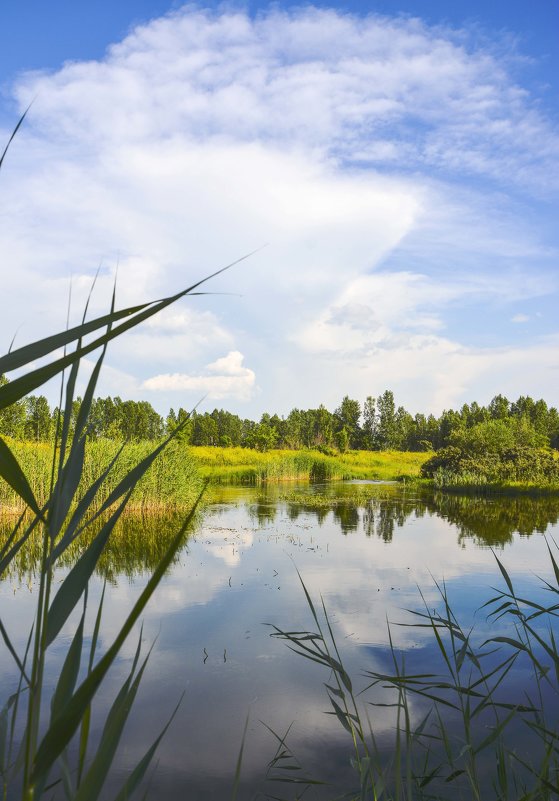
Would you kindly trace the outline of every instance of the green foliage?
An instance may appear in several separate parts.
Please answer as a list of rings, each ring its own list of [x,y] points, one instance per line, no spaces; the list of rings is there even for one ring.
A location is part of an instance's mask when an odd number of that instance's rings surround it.
[[[523,448],[541,448],[547,445],[547,438],[537,430],[533,424],[525,417],[508,419],[498,418],[481,423],[477,423],[468,429],[460,428],[455,430],[449,439],[449,445],[457,447],[461,450],[470,454],[477,455],[489,452],[499,454],[516,447]]]
[[[145,401],[123,400],[119,398],[97,398],[92,401],[89,419],[88,438],[138,441],[159,438],[190,416],[190,422],[181,429],[181,440],[197,446],[226,447],[247,447],[263,451],[275,448],[299,450],[307,447],[322,450],[395,450],[420,452],[440,449],[453,444],[481,424],[494,424],[495,437],[502,437],[502,431],[513,431],[515,425],[537,432],[538,444],[559,447],[559,412],[542,401],[523,396],[513,403],[501,395],[496,395],[486,408],[476,403],[464,404],[460,411],[446,409],[438,419],[432,415],[416,414],[414,418],[403,406],[396,407],[393,392],[387,390],[376,398],[368,395],[361,410],[359,402],[345,396],[337,409],[332,413],[322,405],[315,409],[293,409],[286,418],[265,412],[258,423],[222,409],[202,413],[170,410],[165,420]],[[19,439],[46,441],[58,416],[58,409],[53,410],[48,428],[46,399],[32,396],[0,413],[0,433]],[[74,401],[70,426],[72,432],[79,406],[79,398]],[[0,376],[0,385],[7,380]]]
[[[479,485],[502,482],[529,482],[546,485],[559,483],[559,461],[556,452],[544,447],[546,439],[525,417],[508,419],[497,418],[473,425],[470,429],[456,429],[450,439],[451,445],[441,449],[422,466],[422,477],[433,478],[438,486]]]
[[[0,626],[5,645],[21,675],[17,692],[7,700],[2,712],[2,743],[0,768],[5,796],[18,785],[25,801],[34,801],[49,793],[51,785],[62,780],[68,797],[81,800],[98,798],[110,768],[147,660],[139,664],[141,636],[133,666],[109,713],[101,742],[96,752],[88,757],[88,723],[91,705],[102,682],[184,538],[184,533],[194,511],[191,511],[162,554],[149,581],[113,641],[99,658],[96,653],[102,606],[98,610],[89,658],[84,661],[84,635],[89,581],[126,506],[157,458],[163,456],[174,434],[154,449],[148,446],[131,464],[120,458],[124,451],[113,443],[103,453],[103,466],[86,459],[86,442],[95,387],[115,320],[123,316],[128,318],[127,328],[145,318],[142,306],[115,313],[9,353],[0,359],[0,370],[21,368],[41,357],[57,353],[61,340],[67,345],[76,342],[76,350],[42,368],[28,372],[14,382],[0,385],[0,409],[5,410],[20,402],[22,388],[32,390],[65,367],[70,368],[65,388],[66,402],[58,420],[53,446],[36,444],[32,464],[36,464],[38,451],[44,456],[43,470],[28,478],[19,448],[6,440],[0,440],[0,478],[25,510],[0,548],[0,576],[8,572],[32,536],[38,542],[40,571],[36,613],[26,652],[19,657],[11,643],[6,622]],[[45,667],[51,647],[61,648],[57,636],[73,611],[82,608],[81,620],[68,647],[61,674],[51,696],[50,713],[43,702],[48,686],[45,682]],[[81,340],[86,330],[107,329],[96,341],[102,348],[82,401],[74,400],[74,390],[83,349]],[[45,435],[41,426],[52,422],[41,396],[26,404],[37,442]],[[159,736],[124,784],[121,795],[127,796],[141,780],[153,755]],[[70,570],[57,587],[53,584],[54,571],[71,547],[81,541],[84,545]],[[70,769],[66,747],[77,738],[80,744],[78,770]],[[181,460],[177,447],[167,450],[166,458]],[[161,304],[151,305],[150,314],[161,308]],[[96,532],[89,536],[92,524],[96,524]]]
[[[349,448],[350,438],[347,428],[345,426],[338,430],[335,436],[336,446],[342,454],[347,452]]]

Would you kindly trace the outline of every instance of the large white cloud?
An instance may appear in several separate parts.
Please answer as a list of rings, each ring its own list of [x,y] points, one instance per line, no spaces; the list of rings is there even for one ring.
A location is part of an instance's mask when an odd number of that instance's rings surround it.
[[[232,351],[225,356],[206,366],[206,371],[211,374],[194,376],[180,373],[162,374],[147,379],[143,384],[143,388],[148,390],[181,391],[196,392],[206,395],[211,399],[218,399],[231,398],[243,400],[251,399],[255,388],[255,372],[243,365],[243,355],[237,351]]]
[[[99,62],[69,63],[53,74],[25,74],[13,90],[22,106],[35,97],[26,128],[16,139],[2,177],[0,247],[4,258],[3,287],[8,298],[0,333],[7,345],[18,325],[24,340],[64,323],[68,277],[72,273],[76,317],[96,268],[102,264],[92,310],[105,309],[118,263],[118,295],[121,305],[176,290],[265,242],[269,247],[206,287],[238,296],[196,298],[115,345],[111,352],[112,380],[126,376],[123,387],[149,387],[161,410],[176,402],[171,385],[190,392],[189,404],[203,394],[244,405],[253,397],[253,412],[337,401],[342,394],[373,394],[390,384],[408,406],[420,396],[427,410],[447,399],[500,391],[486,364],[530,363],[540,365],[536,383],[543,388],[553,362],[547,340],[533,338],[504,348],[505,324],[517,313],[543,320],[525,301],[549,298],[555,290],[556,250],[544,221],[525,214],[533,197],[544,198],[556,188],[558,137],[534,99],[511,79],[504,57],[472,42],[466,32],[427,27],[418,20],[355,16],[309,8],[293,12],[270,11],[252,19],[242,12],[185,8],[134,30]],[[471,323],[502,304],[508,307],[494,318],[499,334],[486,351],[473,341],[467,324],[455,322],[467,306]],[[224,352],[243,352],[253,377],[209,374],[205,367]],[[420,390],[411,391],[411,380],[419,382],[418,363],[425,373]],[[345,383],[331,382],[332,369]],[[253,393],[255,373],[262,392]]]

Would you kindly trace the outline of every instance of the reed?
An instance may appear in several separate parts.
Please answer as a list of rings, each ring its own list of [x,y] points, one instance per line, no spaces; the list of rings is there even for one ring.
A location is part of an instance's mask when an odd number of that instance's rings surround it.
[[[423,611],[410,610],[411,619],[402,624],[431,634],[435,653],[428,665],[416,664],[413,654],[401,655],[395,645],[394,625],[388,627],[390,662],[385,672],[365,671],[366,685],[358,691],[346,670],[324,602],[315,604],[301,579],[314,628],[304,631],[287,631],[274,626],[272,636],[283,640],[296,654],[323,667],[328,677],[325,684],[331,714],[347,733],[356,782],[345,790],[344,797],[356,801],[418,801],[450,799],[511,801],[552,801],[559,796],[559,653],[555,624],[559,613],[559,550],[554,542],[548,548],[552,580],[541,580],[550,602],[544,604],[518,593],[504,563],[494,557],[503,585],[479,610],[492,621],[508,622],[508,631],[493,637],[477,633],[474,625],[459,622],[444,584],[436,584],[441,601],[436,609],[423,601]],[[387,736],[374,730],[377,715],[384,720],[387,712],[393,715],[393,734]],[[515,685],[520,676],[522,680],[522,694]]]
[[[267,482],[294,481],[327,481],[357,479],[384,480],[389,481],[419,478],[421,466],[432,454],[393,451],[385,452],[356,451],[332,455],[313,450],[272,450],[265,452],[244,448],[226,448],[197,446],[190,448],[190,453],[201,474],[216,483],[260,484]]]
[[[127,506],[128,511],[149,511],[168,512],[174,509],[187,508],[191,506],[203,483],[193,460],[181,443],[173,441],[158,454],[148,471],[138,480]],[[149,441],[122,443],[113,440],[101,439],[87,443],[80,481],[75,498],[81,497],[97,476],[101,475],[118,454],[118,458],[97,493],[90,511],[97,511],[130,470],[149,456],[152,451],[161,445],[162,441]],[[55,455],[54,444],[22,442],[6,438],[5,440],[24,472],[39,504],[44,505],[49,497],[52,466]],[[24,501],[8,483],[0,479],[0,511],[21,513],[25,506]]]
[[[197,290],[201,281],[172,296],[116,311],[114,293],[109,313],[87,321],[88,300],[81,324],[9,352],[0,358],[0,376],[17,370],[17,378],[0,386],[0,410],[6,409],[57,376],[60,380],[60,413],[52,446],[28,448],[0,438],[0,478],[11,490],[1,490],[10,505],[23,510],[0,545],[0,578],[9,573],[28,544],[35,543],[38,584],[34,621],[23,653],[18,653],[10,635],[11,621],[0,619],[0,637],[18,678],[15,691],[0,700],[0,777],[3,799],[18,797],[26,801],[50,798],[57,787],[72,801],[94,801],[101,795],[150,654],[143,656],[141,631],[132,666],[108,712],[100,742],[92,749],[89,734],[92,707],[101,685],[186,536],[200,498],[191,463],[173,445],[186,423],[182,422],[162,443],[122,447],[101,443],[93,447],[88,438],[91,408],[108,343],[183,297]],[[102,597],[89,630],[88,585],[134,492],[141,498],[166,496],[190,501],[190,508],[158,554],[150,576],[115,637],[101,649]],[[115,801],[127,799],[137,790],[178,707],[174,708],[164,729],[155,735],[139,762],[123,780]],[[96,360],[80,402],[74,396],[81,362],[92,353]],[[64,654],[62,668],[53,686],[45,668],[54,649]],[[171,493],[168,480],[176,470],[183,470],[181,491]],[[60,634],[72,615],[76,623],[70,642]],[[74,563],[55,584],[55,570],[69,561]],[[167,469],[147,477],[159,457]],[[1,169],[8,148],[0,156]]]

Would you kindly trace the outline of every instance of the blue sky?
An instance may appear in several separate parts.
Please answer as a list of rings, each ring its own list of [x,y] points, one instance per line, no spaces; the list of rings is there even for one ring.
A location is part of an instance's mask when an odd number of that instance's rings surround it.
[[[17,329],[20,344],[63,325],[70,277],[76,318],[94,272],[101,266],[94,311],[105,309],[118,263],[120,303],[161,296],[266,243],[265,249],[212,284],[218,294],[184,303],[112,348],[101,392],[149,400],[162,412],[172,405],[190,407],[205,395],[204,408],[222,406],[248,416],[323,403],[332,409],[346,393],[360,400],[389,388],[410,411],[437,411],[475,399],[487,403],[499,391],[512,398],[528,393],[559,404],[557,199],[559,178],[557,4],[434,2],[321,5],[189,5],[141,0],[131,3],[10,2],[4,5],[0,41],[0,135],[5,141],[19,112],[33,99],[29,116],[9,155],[0,184],[0,242],[5,300],[0,333],[6,347]]]

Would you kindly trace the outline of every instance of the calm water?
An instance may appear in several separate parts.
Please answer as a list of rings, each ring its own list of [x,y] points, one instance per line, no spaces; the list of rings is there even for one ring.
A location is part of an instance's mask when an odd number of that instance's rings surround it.
[[[264,723],[282,736],[291,726],[288,743],[308,773],[343,783],[348,776],[349,744],[346,733],[330,714],[323,682],[329,678],[323,669],[294,655],[284,643],[270,637],[270,623],[285,629],[302,630],[314,626],[297,574],[299,570],[313,599],[323,597],[348,671],[359,688],[366,686],[363,670],[388,670],[387,622],[409,621],[405,609],[422,608],[418,586],[430,608],[441,601],[433,580],[444,580],[456,614],[465,623],[501,583],[492,548],[522,589],[537,598],[542,592],[536,575],[551,578],[544,533],[558,539],[559,498],[494,500],[435,496],[396,486],[363,487],[359,485],[257,489],[222,488],[189,539],[145,613],[143,635],[146,648],[155,643],[109,789],[115,790],[161,729],[184,690],[185,695],[174,722],[160,748],[158,765],[151,778],[150,799],[229,799],[247,713],[249,717],[240,798],[252,798],[258,790],[279,791],[264,784],[267,764],[278,745]],[[100,595],[104,577],[109,580],[101,646],[108,644],[143,586],[176,521],[151,519],[128,521],[90,589],[93,603]],[[22,651],[36,598],[32,554],[0,586],[1,616]],[[432,638],[415,628],[394,628],[396,646],[423,670],[433,658]],[[96,721],[129,670],[137,641],[131,638],[100,695]],[[50,657],[48,670],[53,682],[76,623],[73,619]],[[2,696],[12,691],[15,679],[8,656],[1,650]],[[390,732],[393,722],[389,712],[370,708],[377,733]],[[474,620],[482,638],[493,633],[484,615],[478,613]],[[331,789],[308,794],[308,798],[332,798],[336,793]],[[328,492],[336,494],[331,505],[314,497]],[[297,503],[288,501],[296,491]]]

